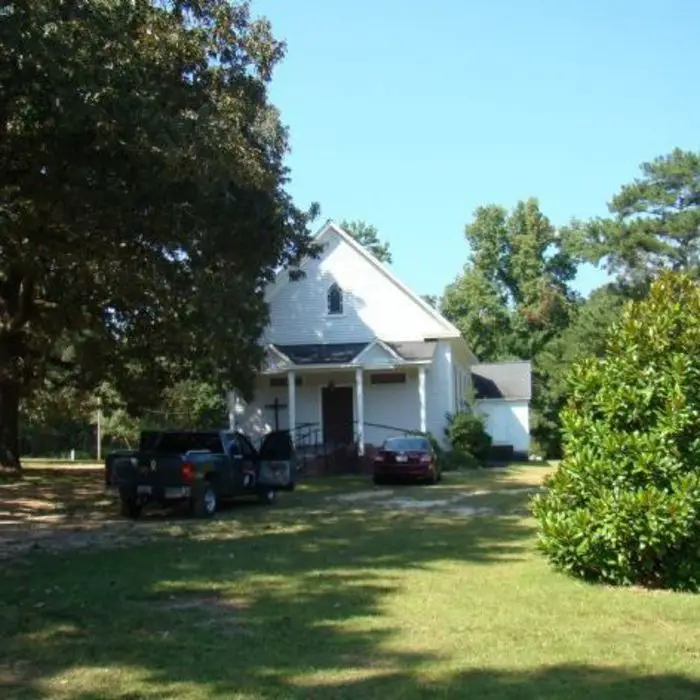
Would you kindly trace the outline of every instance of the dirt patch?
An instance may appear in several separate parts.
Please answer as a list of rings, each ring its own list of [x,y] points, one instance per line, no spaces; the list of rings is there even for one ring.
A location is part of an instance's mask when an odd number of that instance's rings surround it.
[[[403,510],[434,512],[438,512],[442,514],[467,516],[486,515],[494,513],[493,509],[484,507],[479,508],[463,505],[463,496],[459,495],[451,498],[429,500],[406,498],[393,498],[387,501],[382,504],[385,508]]]
[[[404,495],[396,495],[395,491],[384,489],[379,490],[366,491],[327,498],[335,502],[358,504],[356,503],[367,502],[373,506],[393,510],[436,512],[448,514],[469,515],[483,515],[493,512],[490,508],[475,508],[463,505],[463,501],[469,494],[462,493],[452,496],[448,496],[441,498],[421,498]]]
[[[166,510],[155,512],[137,523],[119,518],[117,500],[105,495],[102,468],[28,468],[22,478],[0,481],[0,560],[35,551],[59,552],[65,550],[122,547],[173,534],[172,511]],[[325,497],[326,504],[344,504],[351,507],[374,508],[417,513],[423,512],[467,517],[493,514],[501,511],[488,501],[474,502],[469,499],[537,491],[537,487],[521,488],[522,483],[511,487],[467,491],[461,486],[420,488],[413,492],[404,488],[361,489]],[[208,523],[205,529],[187,528],[187,537],[206,539],[232,535],[228,524],[223,530]],[[310,515],[309,504],[297,503],[295,507],[301,507]],[[323,511],[329,506],[316,503]]]
[[[51,522],[71,522],[77,519],[84,520],[99,521],[113,516],[113,500],[105,497],[103,475],[103,471],[99,469],[74,470],[57,468],[58,469],[28,469],[20,479],[0,481],[0,522],[20,524],[40,523],[42,518],[50,518]]]
[[[384,489],[377,489],[373,490],[368,490],[336,496],[328,497],[327,500],[352,503],[370,500],[384,499],[390,496],[394,493],[392,490]]]
[[[59,468],[27,469],[21,478],[0,481],[0,560],[38,550],[54,552],[70,549],[117,547],[151,538],[158,534],[158,522],[135,523],[119,519],[116,499],[104,495],[103,471],[99,468],[85,469]]]
[[[41,551],[54,553],[66,550],[123,547],[164,535],[155,523],[132,523],[120,521],[115,521],[87,528],[65,526],[30,530],[19,528],[11,530],[0,530],[0,560],[11,558],[32,552]]]
[[[463,497],[473,497],[497,495],[514,495],[526,493],[534,493],[542,491],[542,487],[536,487],[514,488],[497,489],[487,490],[478,490],[463,494]]]
[[[466,492],[442,492],[432,488],[429,495],[445,493],[444,497],[438,498],[428,498],[422,497],[426,492],[421,490],[421,496],[413,496],[402,490],[399,496],[396,490],[386,489],[380,489],[370,490],[330,497],[325,500],[342,503],[357,504],[365,502],[373,507],[378,507],[395,510],[438,513],[447,515],[468,516],[478,516],[495,514],[497,510],[491,507],[476,507],[468,504],[469,499],[491,496],[515,495],[540,491],[539,487],[521,488],[485,489]]]

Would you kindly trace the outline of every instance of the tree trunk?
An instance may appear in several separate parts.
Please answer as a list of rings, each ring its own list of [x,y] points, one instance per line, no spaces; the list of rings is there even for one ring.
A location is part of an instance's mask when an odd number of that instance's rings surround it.
[[[21,471],[19,439],[19,411],[20,401],[28,375],[27,368],[27,350],[25,339],[26,326],[34,310],[34,281],[22,267],[11,265],[5,272],[4,279],[0,285],[0,467]]]
[[[8,378],[0,379],[0,466],[18,471],[21,471],[19,440],[19,419],[20,385],[18,381]]]

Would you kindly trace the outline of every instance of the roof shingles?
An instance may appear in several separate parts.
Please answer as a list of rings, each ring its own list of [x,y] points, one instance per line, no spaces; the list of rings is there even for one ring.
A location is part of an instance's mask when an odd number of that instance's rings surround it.
[[[343,343],[341,344],[314,344],[292,345],[275,345],[274,347],[291,360],[294,365],[335,364],[349,364],[369,343]]]
[[[476,398],[494,399],[531,400],[531,361],[517,361],[515,362],[487,363],[472,365],[471,372]]]
[[[350,364],[370,343],[331,343],[325,344],[273,345],[277,350],[290,359],[294,365],[327,365]],[[385,343],[405,361],[410,362],[432,360],[436,345],[436,341]]]

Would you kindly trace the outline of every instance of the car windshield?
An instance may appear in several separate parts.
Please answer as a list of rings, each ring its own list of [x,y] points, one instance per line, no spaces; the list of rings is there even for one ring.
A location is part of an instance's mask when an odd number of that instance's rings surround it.
[[[425,438],[417,437],[399,437],[386,440],[384,444],[384,449],[392,451],[414,451],[429,450],[429,442]]]

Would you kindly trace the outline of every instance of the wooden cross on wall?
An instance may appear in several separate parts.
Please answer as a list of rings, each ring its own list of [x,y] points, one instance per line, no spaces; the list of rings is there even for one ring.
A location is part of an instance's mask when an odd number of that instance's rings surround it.
[[[263,406],[266,408],[274,411],[275,421],[275,431],[279,431],[279,411],[287,408],[287,405],[280,403],[278,398],[275,396],[274,403]]]

